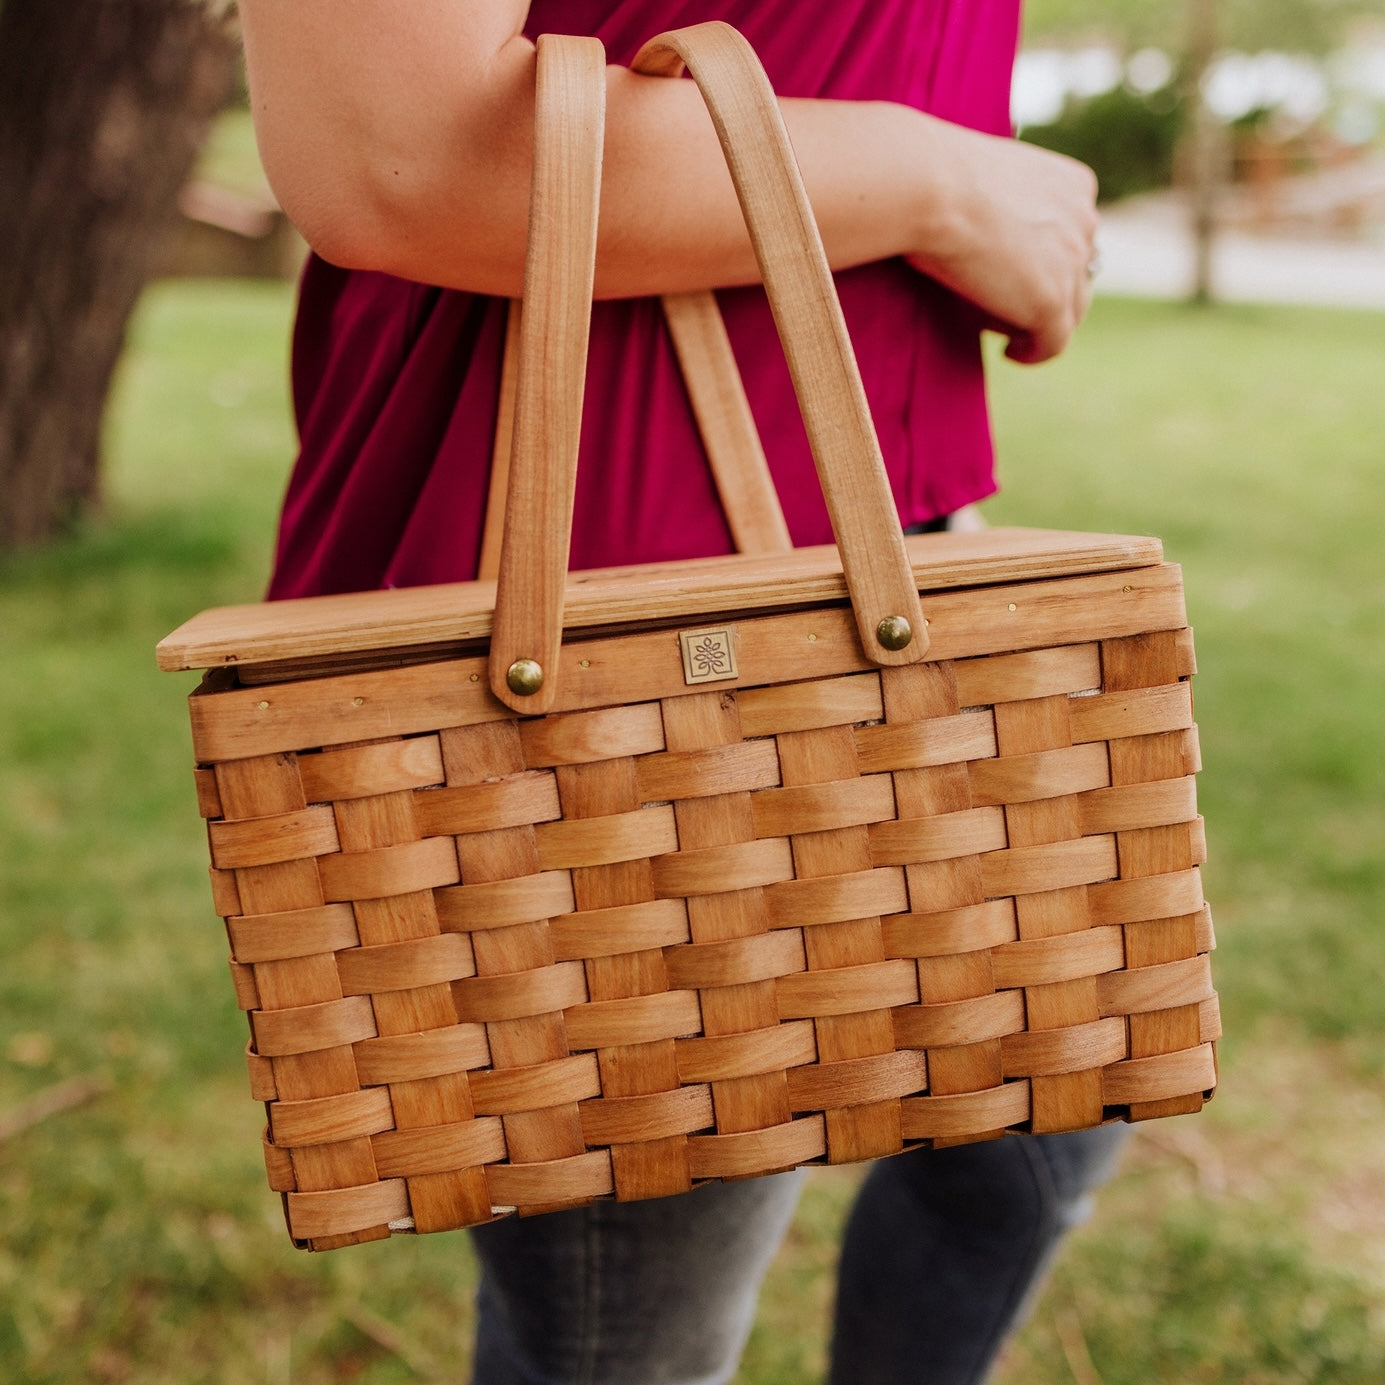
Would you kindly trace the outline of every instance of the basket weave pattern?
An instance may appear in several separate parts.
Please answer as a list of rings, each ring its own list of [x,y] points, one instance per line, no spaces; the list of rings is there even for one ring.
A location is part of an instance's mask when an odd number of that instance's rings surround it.
[[[322,1249],[406,1230],[433,1231],[606,1198],[637,1199],[814,1162],[851,1162],[913,1147],[1194,1111],[1215,1084],[1216,1001],[1208,965],[1213,933],[1199,878],[1205,843],[1196,809],[1191,632],[1181,627],[883,669],[867,666],[840,610],[759,617],[737,627],[743,653],[789,640],[811,652],[824,676],[756,684],[753,656],[737,684],[686,687],[673,634],[656,632],[568,647],[574,677],[631,659],[630,679],[668,692],[623,706],[594,694],[548,716],[522,719],[472,688],[485,661],[465,658],[194,696],[199,798],[209,828],[216,908],[227,920],[237,997],[250,1014],[252,1095],[268,1103],[267,1168],[296,1240]],[[295,742],[302,723],[342,728],[336,744]]]

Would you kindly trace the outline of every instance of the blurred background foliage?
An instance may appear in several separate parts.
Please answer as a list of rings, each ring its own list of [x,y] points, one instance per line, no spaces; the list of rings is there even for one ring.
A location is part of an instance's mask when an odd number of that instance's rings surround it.
[[[1186,35],[1194,9],[1212,10],[1216,13],[1217,26],[1228,46],[1252,52],[1270,48],[1325,52],[1337,44],[1352,25],[1364,19],[1381,19],[1379,0],[1025,0],[1025,35],[1027,44],[1085,34],[1111,38],[1133,48],[1149,45],[1175,49]]]
[[[1235,182],[1261,176],[1272,163],[1276,172],[1301,171],[1377,154],[1385,121],[1385,9],[1378,0],[1030,0],[1026,7],[1025,48],[1017,71],[1016,117],[1021,137],[1080,159],[1097,170],[1103,202],[1191,181],[1197,104],[1205,106],[1219,130],[1221,174]]]
[[[1053,121],[1022,127],[1022,138],[1045,148],[1070,155],[1096,170],[1103,203],[1173,184],[1177,148],[1186,124],[1186,102],[1174,86],[1166,85],[1149,94],[1122,84],[1092,96],[1067,99],[1060,114]]]

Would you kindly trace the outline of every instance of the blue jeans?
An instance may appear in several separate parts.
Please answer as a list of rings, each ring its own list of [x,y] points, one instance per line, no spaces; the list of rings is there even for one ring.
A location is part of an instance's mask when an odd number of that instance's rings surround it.
[[[482,1269],[474,1385],[722,1385],[733,1377],[753,1321],[760,1282],[791,1220],[803,1176],[795,1173],[738,1183],[710,1185],[687,1195],[639,1203],[610,1203],[528,1219],[496,1222],[472,1232]],[[1126,1128],[1110,1126],[1072,1134],[1026,1137],[899,1155],[873,1164],[862,1186],[844,1237],[832,1347],[831,1385],[971,1385],[984,1379],[1008,1334],[1019,1323],[1063,1234],[1084,1217],[1096,1188],[1113,1168]]]

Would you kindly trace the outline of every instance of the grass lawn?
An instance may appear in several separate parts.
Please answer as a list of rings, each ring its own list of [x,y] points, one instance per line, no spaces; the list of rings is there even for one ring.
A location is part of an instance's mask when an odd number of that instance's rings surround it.
[[[992,384],[1006,490],[989,508],[993,520],[1160,534],[1186,573],[1201,667],[1195,686],[1205,766],[1200,792],[1212,852],[1205,879],[1220,936],[1216,967],[1226,1026],[1220,1094],[1203,1115],[1144,1127],[1000,1370],[1005,1385],[1146,1385],[1150,1382],[1377,1385],[1385,1376],[1385,1111],[1381,1098],[1385,916],[1385,495],[1380,484],[1385,316],[1297,310],[1215,309],[1102,300],[1064,360],[1033,372],[997,364]],[[410,1237],[315,1258],[291,1250],[256,1147],[263,1114],[248,1098],[221,928],[211,909],[183,703],[191,681],[155,672],[152,645],[195,609],[259,595],[292,440],[284,402],[289,291],[276,285],[162,284],[145,298],[112,412],[106,514],[65,543],[0,564],[0,1379],[30,1385],[443,1381],[465,1378],[472,1267],[463,1236]],[[857,1175],[836,1169],[816,1175],[771,1277],[740,1380],[750,1385],[813,1381],[822,1369],[836,1235]]]

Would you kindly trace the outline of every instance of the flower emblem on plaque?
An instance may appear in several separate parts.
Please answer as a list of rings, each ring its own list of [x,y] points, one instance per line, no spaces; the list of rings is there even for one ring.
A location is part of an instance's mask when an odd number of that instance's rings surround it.
[[[680,632],[679,637],[681,647],[685,681],[689,685],[734,679],[738,677],[733,626],[719,626]]]

